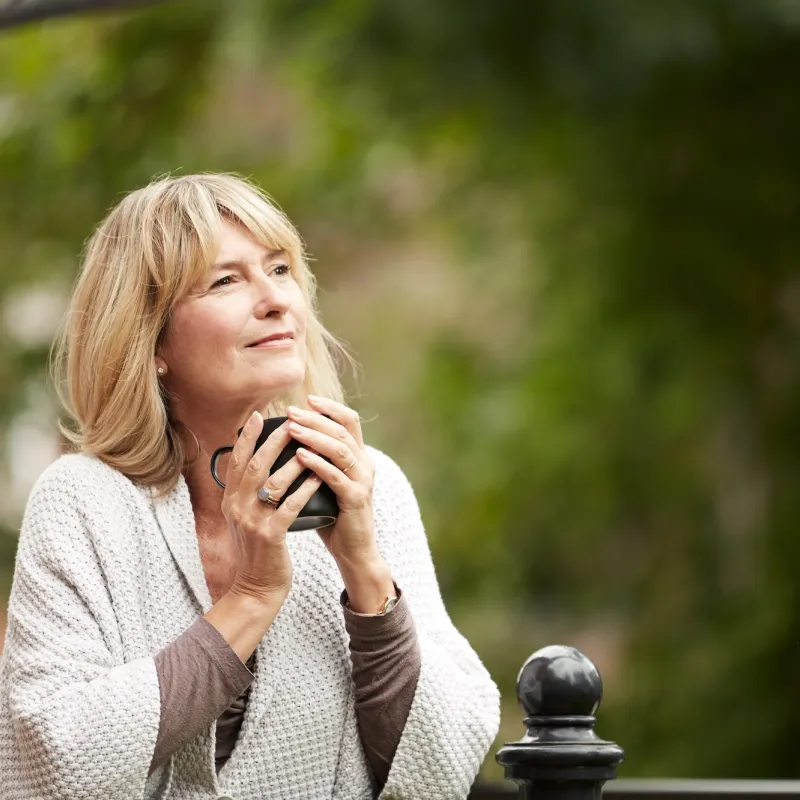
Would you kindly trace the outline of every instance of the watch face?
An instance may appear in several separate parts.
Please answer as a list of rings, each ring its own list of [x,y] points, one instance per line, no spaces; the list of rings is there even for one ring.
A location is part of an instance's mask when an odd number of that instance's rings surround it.
[[[393,597],[388,600],[385,605],[383,613],[388,613],[396,605],[398,601],[398,597]]]

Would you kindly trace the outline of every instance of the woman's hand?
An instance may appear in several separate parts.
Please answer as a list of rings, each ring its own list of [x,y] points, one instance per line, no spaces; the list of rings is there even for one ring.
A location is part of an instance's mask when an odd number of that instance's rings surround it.
[[[226,477],[226,486],[222,502],[222,511],[228,524],[235,550],[237,573],[230,593],[272,602],[276,596],[284,600],[292,584],[292,566],[286,542],[287,529],[320,485],[321,479],[313,474],[277,508],[258,499],[258,490],[265,486],[277,502],[305,467],[294,457],[273,474],[268,474],[278,456],[291,439],[287,422],[275,430],[256,453],[252,453],[263,425],[262,415],[255,411],[246,424],[232,451]]]
[[[365,449],[358,413],[331,399],[308,396],[312,411],[291,407],[287,411],[290,421],[287,433],[306,447],[298,449],[297,457],[301,464],[316,473],[336,494],[340,511],[336,523],[318,530],[318,534],[337,563],[354,610],[375,613],[380,610],[386,596],[394,593],[389,569],[378,550],[374,535],[373,490],[375,467]]]

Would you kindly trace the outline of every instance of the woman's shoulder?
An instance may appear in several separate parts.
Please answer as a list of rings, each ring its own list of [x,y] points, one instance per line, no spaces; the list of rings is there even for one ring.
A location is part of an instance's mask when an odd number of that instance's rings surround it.
[[[141,491],[124,474],[92,455],[83,453],[68,453],[60,456],[44,469],[31,490],[26,507],[27,511],[40,506],[66,508],[84,507],[94,505],[108,505],[115,498],[125,497]]]
[[[365,448],[375,467],[375,482],[376,486],[393,487],[397,489],[409,490],[411,487],[409,480],[401,467],[391,456],[375,447],[367,444]]]
[[[416,497],[410,481],[401,467],[393,458],[386,453],[372,446],[367,446],[366,449],[372,460],[375,467],[375,474],[373,495],[374,507],[377,518],[393,519],[396,523],[402,520],[415,524],[419,518],[419,509]]]
[[[74,452],[63,454],[57,458],[46,467],[39,477],[35,485],[34,490],[41,486],[58,485],[67,485],[91,483],[96,485],[98,482],[111,484],[122,481],[130,484],[129,480],[118,470],[110,466],[95,456],[87,453]]]
[[[139,488],[123,474],[94,456],[80,453],[61,455],[42,472],[29,494],[20,529],[19,552],[23,558],[37,557],[62,564],[69,560],[94,559],[92,553],[105,542],[111,542],[117,553],[129,546],[136,526],[130,523],[146,514],[144,490]]]

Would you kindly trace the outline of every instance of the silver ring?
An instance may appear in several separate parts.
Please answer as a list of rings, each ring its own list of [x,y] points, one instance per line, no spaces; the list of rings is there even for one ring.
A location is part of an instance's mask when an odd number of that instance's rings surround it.
[[[260,501],[274,508],[277,508],[279,504],[279,499],[272,496],[269,489],[266,487],[262,487],[257,491],[257,496]]]
[[[354,466],[357,462],[357,458],[354,458],[351,464],[350,464],[345,468],[341,472],[345,473]]]

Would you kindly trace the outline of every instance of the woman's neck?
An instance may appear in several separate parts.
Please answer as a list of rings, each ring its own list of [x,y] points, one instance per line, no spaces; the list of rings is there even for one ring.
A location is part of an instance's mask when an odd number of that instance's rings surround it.
[[[221,521],[223,517],[221,506],[224,491],[214,480],[210,472],[210,456],[201,450],[197,458],[184,468],[184,476],[188,488],[195,517],[210,521]]]
[[[192,461],[184,468],[184,475],[190,494],[195,516],[211,521],[223,521],[221,506],[224,490],[215,482],[210,470],[210,459],[214,451],[221,446],[235,444],[238,430],[242,427],[253,409],[242,412],[220,413],[221,409],[209,409],[202,413],[188,414],[185,409],[175,409],[186,454]]]

